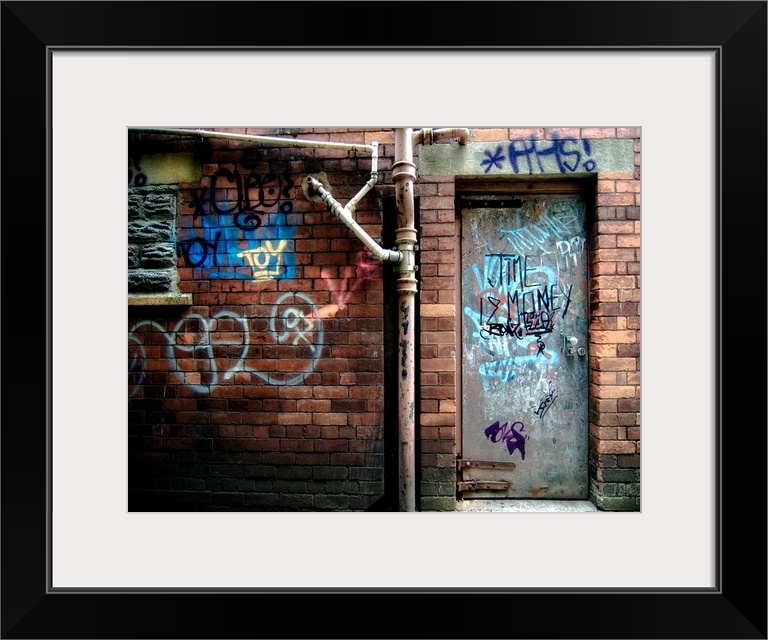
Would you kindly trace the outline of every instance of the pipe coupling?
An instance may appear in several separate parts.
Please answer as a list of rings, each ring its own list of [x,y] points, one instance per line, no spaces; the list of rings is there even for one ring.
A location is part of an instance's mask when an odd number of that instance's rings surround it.
[[[401,227],[396,230],[395,243],[398,245],[403,243],[411,245],[416,245],[417,241],[417,229],[410,227]]]
[[[408,178],[415,179],[416,177],[416,166],[413,162],[403,160],[393,163],[392,168],[393,173],[392,176],[394,182]]]
[[[414,276],[419,267],[415,264],[415,253],[418,249],[417,240],[417,229],[410,227],[402,227],[397,229],[396,234],[396,247],[403,257],[395,269],[400,275],[396,282],[396,290],[400,293],[416,293],[418,290],[418,282]]]
[[[396,284],[396,290],[399,294],[403,294],[407,293],[414,294],[418,293],[418,282],[415,277],[412,276],[408,277],[401,277],[397,279]]]

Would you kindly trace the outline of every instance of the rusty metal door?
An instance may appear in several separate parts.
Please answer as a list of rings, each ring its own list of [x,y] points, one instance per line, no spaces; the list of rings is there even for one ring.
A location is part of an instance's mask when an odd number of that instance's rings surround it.
[[[461,453],[458,461],[459,495],[463,498],[586,499],[588,494],[588,257],[584,195],[578,194],[484,196],[475,194],[460,198],[461,219],[462,397]]]

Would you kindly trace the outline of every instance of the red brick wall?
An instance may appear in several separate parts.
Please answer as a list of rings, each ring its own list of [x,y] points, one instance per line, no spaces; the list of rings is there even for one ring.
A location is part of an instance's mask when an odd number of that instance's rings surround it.
[[[228,139],[181,140],[143,136],[131,146],[146,154],[182,148],[200,153],[203,175],[199,183],[180,184],[177,224],[179,290],[193,297],[189,308],[130,307],[129,344],[133,365],[129,386],[131,509],[368,509],[384,496],[383,267],[322,202],[310,201],[301,190],[307,173],[324,176],[334,197],[344,204],[370,179],[371,159],[365,152],[330,149],[263,146]],[[382,233],[382,195],[386,187],[370,194],[358,204],[355,219],[377,239]],[[365,143],[364,131],[295,131],[301,138]],[[380,150],[380,179],[392,161]],[[236,261],[237,253],[251,250],[252,268],[244,254]],[[152,192],[151,183],[134,193]],[[265,133],[249,129],[231,133]]]
[[[640,208],[640,132],[638,128],[600,129],[602,137],[611,136],[631,138],[635,141],[635,168],[633,173],[612,173],[598,174],[590,257],[591,294],[590,351],[590,470],[592,499],[603,509],[639,510],[640,502]]]

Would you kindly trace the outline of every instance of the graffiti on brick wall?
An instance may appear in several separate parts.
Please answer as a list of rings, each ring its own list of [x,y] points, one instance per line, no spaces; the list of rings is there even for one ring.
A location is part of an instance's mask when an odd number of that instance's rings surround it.
[[[237,257],[243,259],[251,269],[251,279],[254,281],[277,279],[283,276],[287,273],[284,257],[284,253],[288,244],[288,240],[282,239],[273,243],[271,240],[263,240],[258,247],[242,251],[237,253]]]
[[[528,138],[512,140],[506,145],[499,144],[493,151],[486,150],[480,164],[484,173],[491,173],[494,169],[503,170],[510,168],[516,174],[520,173],[525,174],[546,173],[551,165],[550,160],[554,161],[556,169],[561,173],[573,173],[580,169],[586,172],[593,172],[597,170],[597,163],[591,157],[591,146],[587,139],[579,140],[572,138],[559,138],[555,137],[551,140],[537,140],[534,135]],[[547,162],[547,169],[542,163]]]
[[[318,306],[309,295],[296,291],[270,295],[271,308],[267,317],[258,304],[243,310],[222,310],[209,317],[193,312],[186,314],[172,326],[153,320],[139,320],[130,329],[128,337],[130,393],[133,398],[144,382],[148,369],[168,372],[173,380],[199,394],[204,394],[221,385],[230,383],[249,384],[254,378],[273,385],[293,385],[302,383],[314,370],[323,353],[323,320],[343,312],[367,282],[378,276],[378,266],[369,250],[358,251],[352,265],[324,268],[319,275],[330,293],[324,306]],[[186,215],[181,218],[176,249],[183,266],[200,270],[204,278],[239,278],[258,283],[275,280],[293,281],[297,274],[294,241],[296,230],[288,218],[294,209],[292,194],[294,183],[290,175],[258,174],[252,153],[245,151],[240,162],[231,169],[221,165],[198,186],[185,192]]]
[[[143,383],[148,369],[167,371],[180,384],[188,386],[194,393],[207,394],[213,387],[230,382],[249,383],[252,375],[271,385],[299,385],[314,369],[323,352],[323,328],[319,313],[312,299],[300,292],[283,294],[274,304],[267,319],[257,316],[249,317],[235,311],[221,310],[209,318],[193,312],[186,314],[170,330],[155,320],[140,320],[130,328],[128,336],[129,358],[129,395],[133,397]]]
[[[289,175],[259,174],[252,170],[244,175],[220,166],[215,174],[208,177],[208,183],[191,190],[187,205],[192,211],[192,229],[188,231],[189,237],[184,237],[185,230],[180,230],[177,249],[184,266],[206,270],[206,276],[212,278],[235,278],[256,281],[293,278],[295,270],[292,259],[292,242],[296,228],[287,224],[287,216],[293,211],[292,192],[295,183]],[[253,165],[245,158],[243,164],[246,168]]]
[[[319,310],[320,317],[331,317],[346,309],[348,303],[353,293],[362,289],[366,283],[377,275],[379,266],[374,262],[373,254],[367,249],[357,252],[354,265],[341,267],[339,277],[336,277],[330,268],[322,268],[321,277],[332,294],[335,302],[323,307]]]
[[[130,395],[134,396],[144,381],[147,367],[160,367],[171,374],[178,384],[187,385],[194,393],[205,394],[218,385],[232,383],[249,384],[251,374],[269,385],[300,385],[315,368],[323,353],[323,319],[334,317],[346,308],[352,294],[377,275],[378,265],[372,261],[372,254],[366,249],[357,254],[354,265],[342,267],[339,279],[328,270],[322,278],[335,298],[335,303],[319,307],[309,295],[301,292],[286,292],[275,299],[266,318],[255,306],[253,316],[229,310],[220,310],[209,318],[194,312],[187,313],[170,330],[154,320],[142,320],[135,323],[128,333]]]
[[[291,191],[294,183],[289,175],[281,176],[273,173],[261,175],[253,171],[244,175],[230,171],[227,167],[220,166],[214,175],[210,176],[208,185],[203,185],[201,189],[192,190],[190,207],[194,207],[193,218],[204,217],[211,213],[232,215],[233,225],[244,230],[261,227],[263,215],[274,210],[287,215],[292,212]]]
[[[322,340],[322,331],[321,316],[314,303],[307,295],[299,292],[292,292],[282,295],[276,302],[270,315],[269,326],[270,331],[275,338],[278,344],[286,344],[296,346],[307,345],[314,355],[319,357]]]

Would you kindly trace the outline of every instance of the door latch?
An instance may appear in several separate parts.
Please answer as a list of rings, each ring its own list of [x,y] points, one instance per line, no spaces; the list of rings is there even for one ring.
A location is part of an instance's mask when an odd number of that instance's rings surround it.
[[[563,345],[561,351],[563,351],[567,357],[572,357],[576,355],[576,346],[578,343],[578,339],[574,336],[566,336],[561,330],[561,334],[563,337]],[[579,355],[584,355],[580,352],[584,349],[579,349]]]
[[[573,357],[577,355],[583,358],[586,354],[586,349],[583,347],[576,347],[579,339],[574,336],[566,336],[562,330],[560,334],[563,338],[563,342],[561,352],[564,352],[567,357]]]

